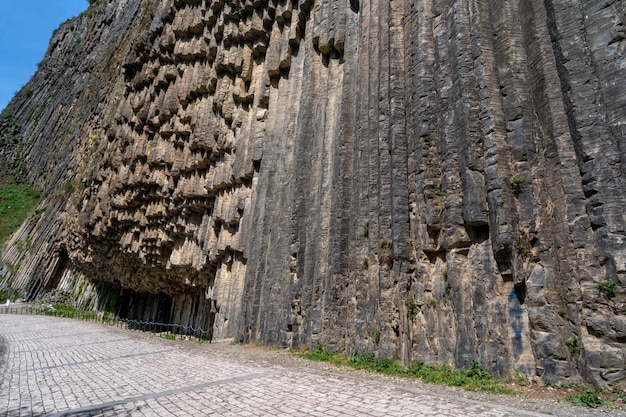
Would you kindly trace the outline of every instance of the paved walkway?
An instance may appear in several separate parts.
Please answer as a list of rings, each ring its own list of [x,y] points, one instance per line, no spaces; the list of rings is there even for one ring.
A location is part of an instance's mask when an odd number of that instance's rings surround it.
[[[203,344],[187,341],[170,341],[148,334],[126,330],[100,324],[53,317],[8,315],[0,314],[0,416],[292,416],[536,416],[540,414],[458,398],[446,397],[396,384],[340,372],[331,372],[265,360],[268,355],[254,355],[253,350],[221,343]]]

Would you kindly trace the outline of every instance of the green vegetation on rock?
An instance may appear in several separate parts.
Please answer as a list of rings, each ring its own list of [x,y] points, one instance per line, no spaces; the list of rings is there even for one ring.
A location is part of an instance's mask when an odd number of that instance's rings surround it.
[[[19,227],[39,201],[40,193],[27,187],[20,185],[9,185],[0,187],[0,244],[3,244]]]
[[[414,298],[410,295],[409,295],[406,300],[405,305],[406,303],[408,317],[412,320],[416,318],[418,311],[418,307],[416,302]]]
[[[18,297],[16,292],[14,290],[8,289],[10,290],[0,290],[0,304],[4,304],[7,300],[16,301]]]
[[[615,296],[616,287],[616,283],[614,281],[610,280],[606,280],[599,283],[598,284],[598,288],[601,293],[607,298],[611,298]]]

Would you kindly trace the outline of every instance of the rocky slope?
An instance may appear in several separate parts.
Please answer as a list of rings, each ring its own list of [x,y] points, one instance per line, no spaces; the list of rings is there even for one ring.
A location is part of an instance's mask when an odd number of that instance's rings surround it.
[[[446,362],[462,368],[474,359],[499,376],[521,373],[549,383],[581,379],[597,386],[626,385],[626,215],[626,76],[625,3],[620,1],[370,0],[251,0],[229,1],[171,0],[99,0],[82,16],[66,23],[56,33],[37,74],[8,106],[12,128],[17,125],[29,182],[48,191],[39,208],[2,251],[4,283],[22,289],[31,299],[54,289],[72,294],[76,303],[113,310],[121,316],[173,322],[213,329],[213,338],[233,338],[296,347],[320,343],[335,348],[366,350],[404,361]],[[20,158],[3,143],[0,158]]]

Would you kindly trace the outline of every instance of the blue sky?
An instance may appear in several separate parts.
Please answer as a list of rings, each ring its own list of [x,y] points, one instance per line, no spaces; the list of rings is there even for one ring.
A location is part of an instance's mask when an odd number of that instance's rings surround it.
[[[89,3],[85,0],[0,0],[0,56],[0,110],[4,109],[12,97],[31,77],[37,69],[37,63],[42,60],[53,32],[61,23],[85,10]]]

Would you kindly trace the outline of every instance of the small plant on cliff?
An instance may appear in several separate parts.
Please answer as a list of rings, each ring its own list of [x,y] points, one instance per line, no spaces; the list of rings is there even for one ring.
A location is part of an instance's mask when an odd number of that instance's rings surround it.
[[[510,185],[512,190],[515,195],[519,194],[522,190],[523,182],[524,182],[522,178],[518,176],[513,176],[510,181]]]
[[[16,275],[20,268],[20,263],[15,263],[17,264],[8,264],[8,268],[12,275]]]
[[[393,265],[393,242],[389,239],[382,239],[380,242],[380,248],[379,255],[380,263],[389,266]]]
[[[613,281],[609,279],[609,280],[602,281],[597,285],[598,289],[605,297],[610,298],[614,297],[616,288],[616,283]]]
[[[527,377],[518,370],[516,370],[515,375],[515,383],[520,386],[527,386],[529,383],[529,381]]]
[[[76,180],[69,180],[63,184],[63,193],[67,195],[73,193],[77,187],[77,185]]]
[[[527,245],[523,244],[524,243],[519,243],[515,247],[518,254],[524,259],[529,257],[531,253],[531,252]]]
[[[409,295],[406,300],[407,315],[412,321],[417,315],[417,311],[418,307],[416,302],[413,296]]]
[[[572,356],[573,357],[577,359],[580,353],[581,348],[580,347],[578,341],[578,336],[574,333],[571,338],[566,341],[566,345],[568,349],[568,350]]]
[[[373,340],[375,344],[378,344],[380,342],[381,334],[381,330],[379,329],[375,329],[373,333]]]
[[[448,280],[448,272],[447,268],[444,268],[442,271],[442,277],[444,281],[444,290],[445,294],[449,294],[451,290],[451,285]]]
[[[369,221],[365,221],[365,223],[363,225],[363,237],[368,237],[369,235]]]

